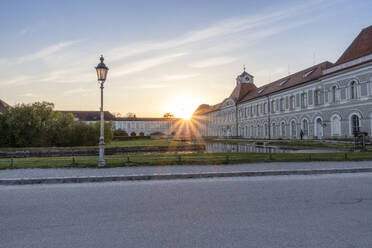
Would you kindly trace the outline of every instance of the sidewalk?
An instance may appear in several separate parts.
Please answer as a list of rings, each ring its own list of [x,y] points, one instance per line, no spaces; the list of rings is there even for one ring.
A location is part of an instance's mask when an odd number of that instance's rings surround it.
[[[94,169],[90,168],[81,168],[77,169],[73,168],[51,169],[24,169],[0,170],[0,184],[6,185],[9,184],[26,184],[49,183],[68,183],[87,182],[110,181],[147,180],[193,178],[228,177],[237,176],[256,176],[279,175],[298,175],[342,173],[372,172],[372,161],[362,161],[360,162],[294,162],[290,163],[286,162],[258,163],[223,165],[191,165],[187,166],[183,165],[165,166],[150,166],[111,168]]]

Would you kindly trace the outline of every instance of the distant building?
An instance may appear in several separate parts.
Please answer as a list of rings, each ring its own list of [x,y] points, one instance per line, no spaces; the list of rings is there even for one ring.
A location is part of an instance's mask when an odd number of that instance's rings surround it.
[[[0,99],[0,110],[7,108],[8,108],[11,106]]]
[[[104,121],[112,121],[115,130],[122,130],[128,133],[128,135],[143,136],[148,136],[154,133],[162,133],[166,135],[178,134],[182,135],[184,133],[182,131],[184,126],[183,124],[183,120],[179,118],[152,118],[130,117],[116,117],[108,111],[104,111]],[[100,111],[57,111],[63,113],[72,113],[76,120],[91,123],[95,122],[100,121]]]
[[[228,98],[215,105],[201,104],[192,116],[199,124],[198,129],[201,136],[217,136],[224,137],[235,136],[251,138],[270,138],[299,139],[301,134],[308,139],[341,138],[352,138],[354,131],[360,131],[367,132],[371,137],[372,129],[372,25],[361,31],[356,38],[337,61],[333,63],[326,61],[290,75],[260,87],[256,87],[253,76],[245,71],[236,78],[236,87]]]

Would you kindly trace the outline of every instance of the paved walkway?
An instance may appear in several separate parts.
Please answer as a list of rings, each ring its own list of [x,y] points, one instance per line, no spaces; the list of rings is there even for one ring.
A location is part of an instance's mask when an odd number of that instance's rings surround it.
[[[39,178],[73,177],[120,176],[145,175],[171,174],[190,173],[209,173],[232,172],[255,172],[268,171],[299,170],[340,169],[367,168],[372,168],[372,161],[363,161],[359,162],[352,161],[348,162],[283,162],[261,163],[236,164],[230,165],[192,165],[182,166],[178,165],[170,166],[149,166],[129,167],[100,169],[84,168],[42,169],[22,169],[0,170],[0,179]]]

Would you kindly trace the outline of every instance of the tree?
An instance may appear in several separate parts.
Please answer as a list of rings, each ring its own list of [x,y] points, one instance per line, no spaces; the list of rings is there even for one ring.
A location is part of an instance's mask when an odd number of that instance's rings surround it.
[[[4,109],[0,111],[0,146],[16,147],[39,146],[70,146],[93,145],[97,145],[99,140],[100,130],[99,122],[93,124],[89,124],[74,120],[73,114],[65,114],[53,111],[54,104],[46,102],[38,102],[31,104],[20,104],[10,108]],[[110,142],[113,137],[113,126],[111,122],[105,122],[105,142]]]
[[[166,118],[174,118],[174,114],[170,112],[168,112],[164,114],[163,117]]]
[[[132,118],[136,118],[136,114],[132,112],[128,112],[126,115],[126,117]]]

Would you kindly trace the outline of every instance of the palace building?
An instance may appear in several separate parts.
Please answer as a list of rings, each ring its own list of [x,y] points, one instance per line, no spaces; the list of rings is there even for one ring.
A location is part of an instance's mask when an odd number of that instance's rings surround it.
[[[371,137],[372,131],[372,25],[360,31],[360,33],[334,64],[326,61],[295,73],[260,87],[255,86],[254,77],[245,71],[236,78],[236,87],[228,98],[215,105],[201,104],[192,116],[197,123],[200,136],[217,136],[224,137],[235,136],[248,138],[269,139],[299,139],[301,134],[307,139],[351,138],[355,131],[367,132]]]
[[[116,117],[108,111],[104,111],[104,120],[112,122],[113,126],[115,130],[121,130],[126,131],[128,135],[137,136],[149,136],[155,133],[162,133],[166,135],[183,135],[187,132],[186,125],[184,125],[183,120],[179,118],[162,118],[140,117]],[[89,123],[94,123],[100,121],[100,111],[57,111],[63,113],[70,113],[74,115],[75,120],[84,122]]]

